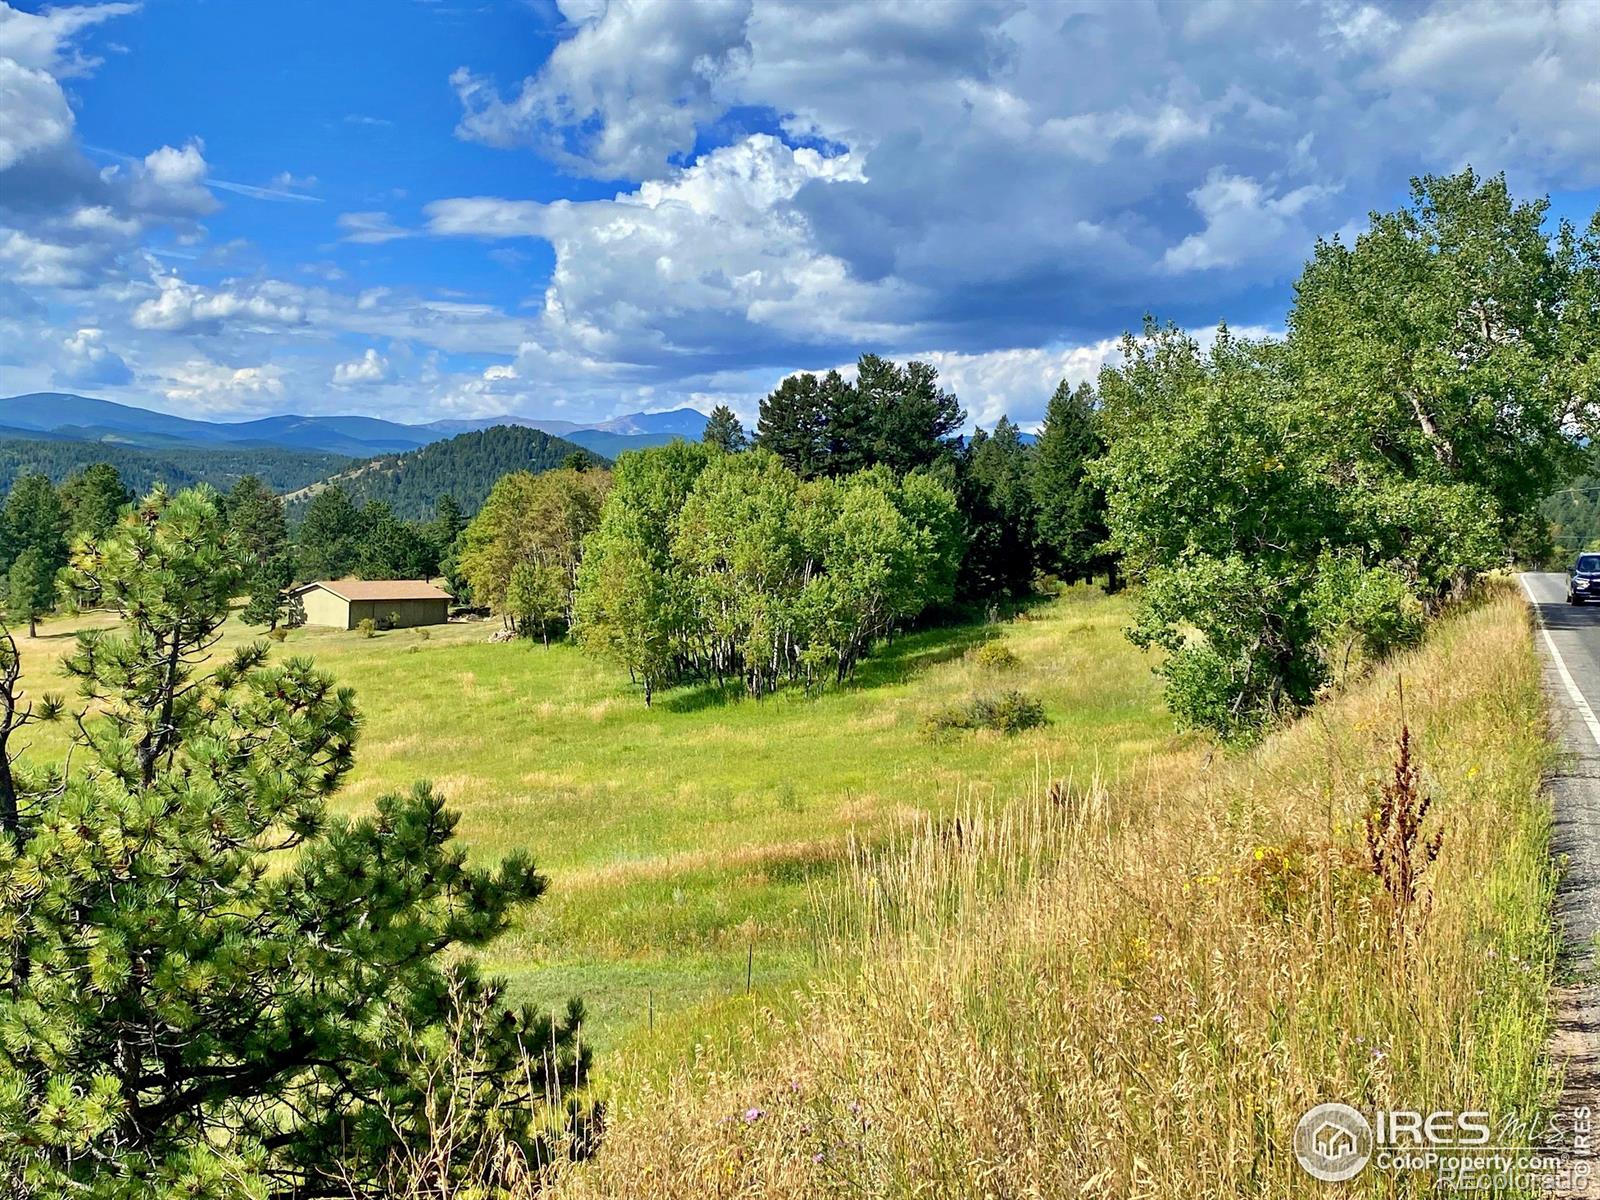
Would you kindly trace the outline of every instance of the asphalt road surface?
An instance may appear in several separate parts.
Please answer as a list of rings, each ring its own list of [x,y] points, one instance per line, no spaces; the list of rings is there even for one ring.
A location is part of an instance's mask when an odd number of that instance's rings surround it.
[[[1570,607],[1566,602],[1566,575],[1558,573],[1526,573],[1521,577],[1539,625],[1534,634],[1544,667],[1544,682],[1562,754],[1546,784],[1554,808],[1553,851],[1565,863],[1557,898],[1557,911],[1564,933],[1563,983],[1553,997],[1557,1027],[1551,1048],[1555,1058],[1566,1063],[1567,1077],[1561,1108],[1569,1113],[1582,1106],[1600,1109],[1600,988],[1596,971],[1596,934],[1600,932],[1600,601]],[[1566,1193],[1571,1196],[1600,1197],[1600,1176],[1590,1176],[1589,1186]]]

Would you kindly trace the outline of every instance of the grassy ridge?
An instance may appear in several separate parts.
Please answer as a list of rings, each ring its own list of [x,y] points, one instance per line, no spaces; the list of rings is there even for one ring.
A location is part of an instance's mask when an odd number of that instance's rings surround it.
[[[1287,1152],[1294,1123],[1311,1104],[1338,1099],[1363,1107],[1486,1108],[1497,1121],[1534,1116],[1553,1096],[1547,997],[1555,962],[1548,815],[1538,784],[1548,753],[1537,668],[1523,604],[1505,589],[1438,624],[1425,644],[1242,759],[1212,762],[1170,753],[1148,775],[1105,787],[1090,778],[1008,807],[978,793],[961,825],[935,821],[894,854],[855,854],[847,887],[817,895],[815,937],[835,952],[819,984],[699,1042],[694,1059],[666,1074],[646,1057],[616,1076],[615,1120],[603,1155],[565,1180],[565,1197],[1217,1195],[1324,1195]],[[1396,936],[1365,860],[1363,821],[1377,782],[1392,772],[1401,676],[1418,759],[1444,842],[1427,879],[1428,910]],[[1370,1167],[1345,1193],[1388,1195],[1396,1182]]]
[[[491,859],[525,847],[551,878],[551,891],[493,951],[492,967],[511,978],[517,996],[552,1005],[581,994],[591,1007],[590,1037],[604,1044],[647,1031],[654,1007],[658,1042],[672,1029],[691,1040],[704,1022],[693,1014],[674,1024],[670,1015],[718,998],[743,996],[747,974],[758,993],[778,991],[810,970],[814,949],[808,917],[811,893],[836,888],[851,836],[875,841],[920,813],[948,808],[964,795],[1008,803],[1048,770],[1114,773],[1178,743],[1160,709],[1158,682],[1120,633],[1131,617],[1127,600],[1081,587],[1008,623],[930,630],[901,638],[866,662],[854,684],[810,698],[787,692],[753,703],[697,688],[666,693],[648,710],[625,676],[564,645],[488,644],[495,623],[394,631],[367,640],[345,631],[298,629],[274,655],[307,654],[355,690],[364,718],[354,775],[336,803],[353,812],[418,778],[432,778],[462,815],[459,832],[475,857]],[[1013,738],[982,734],[932,740],[921,729],[927,714],[978,691],[1016,687],[1040,696],[1052,723]],[[20,639],[28,688],[66,690],[57,667],[73,628],[105,617],[42,623],[39,639]],[[966,655],[992,637],[1002,639],[1022,660],[1014,670],[988,675]],[[30,730],[31,754],[60,756],[64,729]],[[222,648],[259,633],[229,621]]]

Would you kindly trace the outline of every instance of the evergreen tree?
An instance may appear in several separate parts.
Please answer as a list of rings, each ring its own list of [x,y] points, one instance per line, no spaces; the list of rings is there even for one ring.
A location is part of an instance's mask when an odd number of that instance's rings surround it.
[[[1036,569],[1035,552],[1035,519],[1033,497],[1029,484],[1032,466],[1032,450],[1021,442],[1019,428],[1003,416],[989,435],[977,430],[964,457],[963,472],[967,477],[968,513],[971,548],[963,568],[961,591],[972,598],[1001,594],[1015,596],[1028,593]]]
[[[297,534],[296,555],[300,576],[308,580],[333,579],[348,576],[355,566],[361,531],[360,514],[342,487],[330,486],[319,489],[308,505]]]
[[[360,527],[355,554],[354,570],[359,577],[373,580],[429,578],[438,566],[428,542],[416,528],[398,518],[387,503],[373,500],[363,507],[359,516]]]
[[[736,453],[745,449],[748,443],[743,426],[730,408],[719,403],[710,414],[702,438],[703,442],[727,453]]]
[[[43,474],[30,474],[19,478],[13,485],[0,514],[0,534],[4,548],[4,564],[7,569],[17,556],[27,549],[37,549],[42,559],[41,570],[47,570],[52,574],[66,564],[68,520],[59,492]]]
[[[452,1032],[466,1020],[478,1034],[469,1065],[450,1091],[461,1124],[492,1125],[536,1166],[552,1154],[542,1110],[556,1086],[582,1084],[589,1061],[575,1046],[581,1008],[574,1003],[563,1021],[502,1008],[500,984],[482,977],[461,949],[485,944],[546,887],[530,862],[516,855],[494,870],[472,868],[451,841],[456,819],[428,785],[378,799],[373,815],[355,820],[328,815],[327,803],[351,768],[358,721],[353,695],[302,659],[271,667],[264,644],[245,645],[220,664],[208,661],[240,575],[213,492],[148,496],[109,536],[76,557],[75,580],[98,589],[123,618],[117,629],[84,631],[66,665],[85,699],[68,765],[49,772],[22,771],[0,753],[0,1035],[7,1048],[0,1060],[0,1191],[9,1196],[93,1196],[111,1199],[388,1196],[383,1167],[426,1128]],[[33,715],[16,691],[15,644],[0,638],[0,746]],[[452,1190],[475,1191],[465,1160],[442,1166]]]
[[[8,576],[8,610],[12,621],[27,623],[30,637],[37,637],[36,624],[38,617],[53,608],[55,599],[55,572],[49,570],[45,558],[35,546],[22,551],[12,564]]]
[[[0,513],[0,544],[4,549],[7,584],[18,589],[8,604],[14,618],[27,620],[32,634],[38,616],[53,609],[56,598],[55,577],[67,562],[68,519],[59,492],[44,475],[30,474],[16,480]]]
[[[284,591],[294,579],[294,566],[282,500],[254,475],[240,478],[225,500],[224,505],[231,541],[243,570],[248,599],[240,618],[247,623],[275,628],[285,612]]]
[[[108,463],[95,463],[68,478],[61,488],[61,498],[68,515],[69,532],[72,537],[100,538],[114,526],[121,509],[131,501],[132,497],[116,468]]]
[[[901,368],[869,355],[862,358],[858,371],[857,387],[862,392],[872,430],[871,461],[886,465],[898,474],[930,466],[953,455],[958,444],[957,437],[967,418],[955,396],[938,386],[936,371],[930,364],[912,361]]]
[[[756,440],[758,445],[778,455],[790,469],[803,478],[810,478],[824,471],[827,456],[826,417],[823,406],[823,383],[813,374],[797,374],[785,378],[775,390],[761,401]],[[830,379],[838,379],[836,373],[830,373]]]
[[[282,500],[253,474],[241,478],[230,491],[223,503],[232,542],[243,563],[250,567],[285,553],[290,545]]]
[[[453,545],[456,539],[465,527],[466,521],[460,505],[452,494],[446,492],[436,500],[434,517],[425,530],[424,535],[436,551],[436,557],[443,558]]]
[[[833,477],[848,475],[871,466],[876,460],[876,423],[880,405],[887,406],[899,383],[899,375],[893,363],[873,355],[863,355],[859,361],[856,382],[848,382],[836,371],[830,371],[820,383],[819,402],[823,415],[825,456],[820,470]]]
[[[245,624],[266,626],[270,629],[276,629],[279,623],[284,620],[289,610],[289,599],[286,590],[293,581],[293,560],[286,551],[261,562],[253,564],[244,576],[247,601],[240,613],[240,618]]]
[[[1095,395],[1087,382],[1074,391],[1063,379],[1048,402],[1045,421],[1036,445],[1031,482],[1041,554],[1044,564],[1065,576],[1069,582],[1090,574],[1097,560],[1105,557],[1099,548],[1106,538],[1104,491],[1087,469],[1106,452],[1096,426]]]

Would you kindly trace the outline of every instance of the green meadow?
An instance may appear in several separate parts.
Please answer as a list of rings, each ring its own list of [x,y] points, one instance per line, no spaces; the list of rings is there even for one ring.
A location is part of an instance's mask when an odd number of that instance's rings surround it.
[[[804,974],[812,962],[807,909],[816,893],[836,885],[850,840],[882,840],[919,815],[1026,793],[1043,777],[1117,775],[1176,742],[1148,661],[1121,636],[1132,612],[1128,600],[1082,585],[1000,621],[919,631],[878,650],[849,684],[809,697],[795,690],[757,701],[705,687],[664,692],[649,709],[624,674],[566,644],[489,643],[494,621],[377,634],[305,628],[293,631],[274,655],[307,655],[356,691],[364,720],[355,770],[336,805],[358,813],[383,793],[431,779],[460,814],[459,834],[475,857],[489,861],[515,848],[529,850],[550,879],[550,891],[488,955],[518,998],[552,1006],[579,994],[590,1008],[590,1038],[602,1047],[647,1035],[653,1020],[693,1023],[693,1010],[751,987],[769,993]],[[973,694],[1018,688],[1044,701],[1048,725],[1009,737],[985,732],[932,738],[923,728],[928,714]],[[19,638],[29,692],[72,691],[59,669],[74,629],[109,619],[98,614],[41,623],[38,638]],[[1021,661],[999,673],[978,666],[970,652],[999,638]],[[33,727],[24,756],[61,755],[65,728]],[[219,650],[260,634],[230,619]]]

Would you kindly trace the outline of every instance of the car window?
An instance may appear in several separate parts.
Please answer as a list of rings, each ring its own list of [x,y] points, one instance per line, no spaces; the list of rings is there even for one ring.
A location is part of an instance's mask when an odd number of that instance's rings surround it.
[[[1579,557],[1576,569],[1580,572],[1589,573],[1600,572],[1600,555],[1592,554],[1586,554]]]

